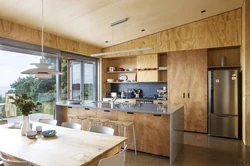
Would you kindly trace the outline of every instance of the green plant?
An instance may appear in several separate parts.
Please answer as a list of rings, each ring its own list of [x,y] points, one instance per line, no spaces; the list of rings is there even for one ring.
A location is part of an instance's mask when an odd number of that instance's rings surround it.
[[[11,97],[9,98],[14,100],[14,102],[10,102],[13,104],[18,107],[24,116],[28,116],[28,114],[32,114],[32,111],[36,110],[37,112],[38,105],[41,105],[41,103],[39,102],[34,103],[32,100],[33,99],[26,94],[22,94],[20,95],[15,95],[15,97],[9,96]]]

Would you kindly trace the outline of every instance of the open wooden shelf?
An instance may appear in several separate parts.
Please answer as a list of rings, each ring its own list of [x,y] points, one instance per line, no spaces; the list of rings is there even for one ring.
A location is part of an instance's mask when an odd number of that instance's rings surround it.
[[[126,83],[124,84],[129,83],[139,83],[137,82],[108,82],[106,83],[113,84],[121,84],[121,83],[123,84]]]
[[[217,69],[226,68],[240,68],[242,66],[238,65],[233,65],[235,66],[208,66],[209,69],[213,69],[212,68],[216,69],[217,67]]]
[[[114,74],[127,73],[136,73],[138,71],[115,71],[113,72],[106,72],[109,74]]]

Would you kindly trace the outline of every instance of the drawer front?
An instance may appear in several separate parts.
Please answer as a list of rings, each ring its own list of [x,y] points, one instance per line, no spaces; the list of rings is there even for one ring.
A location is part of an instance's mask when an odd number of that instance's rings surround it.
[[[209,117],[209,134],[211,135],[224,137],[237,138],[238,138],[238,116],[230,116],[226,117],[211,115]]]
[[[117,120],[118,116],[118,111],[116,110],[102,109],[97,109],[97,118],[100,118],[112,120]]]

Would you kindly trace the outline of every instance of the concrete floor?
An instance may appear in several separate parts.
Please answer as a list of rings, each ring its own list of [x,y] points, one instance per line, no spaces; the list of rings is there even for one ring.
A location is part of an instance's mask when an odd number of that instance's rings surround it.
[[[185,132],[184,138],[185,142],[184,149],[177,158],[172,165],[175,166],[179,165],[186,166],[250,166],[250,147],[246,147],[241,140],[229,139],[222,138],[216,137],[209,137],[205,134],[201,134]],[[169,166],[169,158],[139,152],[136,157],[134,154],[134,151],[129,150],[125,153],[127,154],[126,166]]]

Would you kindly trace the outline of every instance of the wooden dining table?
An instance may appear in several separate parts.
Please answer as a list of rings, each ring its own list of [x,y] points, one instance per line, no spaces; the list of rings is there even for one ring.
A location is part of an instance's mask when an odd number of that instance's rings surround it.
[[[46,130],[56,130],[56,136],[50,137],[45,137],[39,134],[34,139],[30,139],[25,136],[21,135],[21,129],[9,129],[3,126],[0,126],[0,152],[9,157],[14,158],[18,160],[23,160],[28,161],[31,165],[56,166],[54,165],[67,166],[77,166],[81,165],[88,166],[97,166],[100,159],[108,157],[113,155],[119,152],[121,145],[126,139],[125,137],[114,136],[86,131],[72,129],[59,126],[55,126],[36,122],[32,124],[34,130],[36,126],[42,126],[43,131]]]

